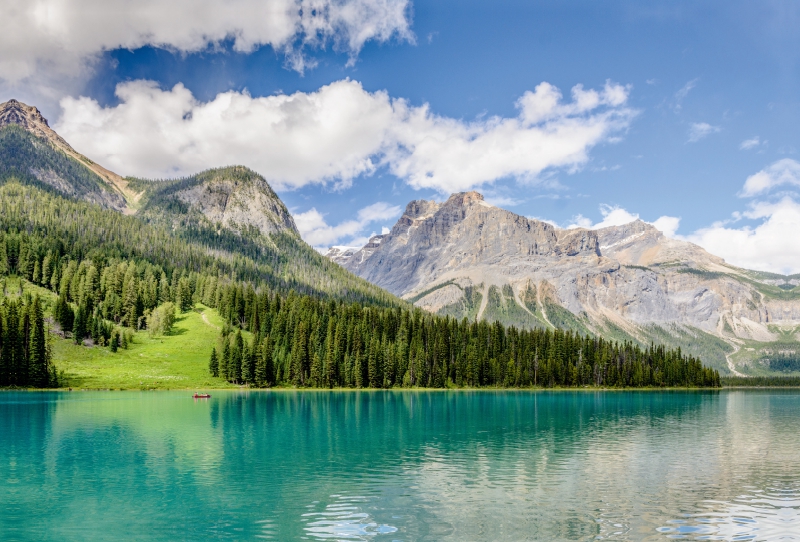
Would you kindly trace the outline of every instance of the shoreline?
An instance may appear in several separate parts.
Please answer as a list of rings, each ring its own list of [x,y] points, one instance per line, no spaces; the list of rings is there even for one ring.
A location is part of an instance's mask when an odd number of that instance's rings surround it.
[[[510,392],[550,392],[554,391],[567,392],[658,392],[677,391],[681,392],[692,391],[720,391],[728,389],[800,389],[800,386],[738,386],[717,388],[703,387],[666,387],[662,388],[644,387],[612,388],[596,387],[557,387],[547,388],[537,387],[515,388],[390,388],[383,389],[371,388],[305,388],[287,387],[253,388],[244,387],[234,388],[205,388],[201,387],[185,388],[35,388],[14,388],[8,387],[0,388],[0,392],[127,392],[265,392],[309,392],[313,393],[328,392],[366,392],[370,393],[387,392],[491,392],[495,393]]]

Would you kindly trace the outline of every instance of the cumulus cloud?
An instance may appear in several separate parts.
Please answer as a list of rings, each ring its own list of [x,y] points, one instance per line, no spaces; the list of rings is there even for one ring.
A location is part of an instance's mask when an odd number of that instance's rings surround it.
[[[714,126],[704,122],[700,123],[693,123],[690,127],[688,135],[688,142],[697,142],[711,134],[720,132],[721,128],[717,126]]]
[[[38,0],[7,5],[0,20],[0,81],[7,87],[45,86],[51,91],[65,80],[85,77],[103,52],[118,49],[136,49],[147,45],[184,53],[198,52],[230,42],[236,52],[250,52],[260,46],[270,46],[285,55],[289,64],[300,70],[308,63],[303,51],[309,47],[324,47],[330,45],[354,58],[369,40],[386,41],[393,38],[414,41],[410,26],[410,0],[231,0],[223,2],[210,0]]]
[[[105,108],[89,97],[62,99],[63,116],[54,128],[80,152],[122,174],[152,177],[177,176],[218,165],[234,163],[252,167],[279,188],[295,188],[314,183],[332,183],[346,188],[357,175],[368,174],[383,166],[415,188],[432,188],[443,194],[474,188],[508,176],[535,182],[539,174],[558,168],[575,171],[587,161],[589,149],[624,131],[636,113],[627,106],[628,88],[608,82],[601,90],[587,90],[579,85],[572,89],[572,101],[565,102],[557,88],[543,82],[532,92],[527,92],[517,101],[518,116],[509,118],[494,117],[468,122],[434,114],[427,104],[416,107],[385,92],[366,92],[358,82],[342,80],[323,87],[315,92],[259,97],[233,91],[222,93],[209,102],[199,102],[180,84],[166,91],[147,81],[128,82],[117,86],[118,105]]]
[[[348,246],[360,247],[367,243],[368,236],[363,236],[362,232],[372,223],[394,219],[401,214],[402,210],[399,206],[394,206],[384,202],[378,202],[358,210],[355,219],[348,220],[336,225],[329,225],[325,219],[325,215],[313,208],[305,212],[293,215],[296,225],[304,240],[319,250],[324,250],[333,245],[341,244],[344,240]],[[385,233],[388,229],[384,226],[381,231]]]
[[[278,188],[292,188],[315,182],[334,180],[346,185],[357,175],[375,170],[376,165],[370,157],[379,151],[394,117],[391,101],[385,93],[366,93],[358,83],[343,81],[326,86],[315,92],[254,98],[245,93],[227,92],[206,103],[196,101],[190,91],[179,84],[166,92],[151,82],[136,81],[118,86],[116,92],[121,101],[117,107],[103,108],[91,98],[66,98],[60,102],[65,113],[54,128],[74,147],[105,166],[122,174],[150,177],[172,177],[226,164],[243,164],[261,173]]]
[[[593,223],[592,220],[582,215],[577,215],[567,227],[568,229],[575,228],[583,228],[596,230],[607,227],[624,225],[640,219],[639,215],[630,212],[618,206],[614,206],[606,204],[600,204],[600,211],[603,219],[597,223]],[[649,223],[669,237],[674,237],[679,226],[681,218],[664,215],[654,221]]]
[[[800,187],[800,163],[790,159],[781,159],[747,178],[738,196],[749,198],[759,197],[750,202],[746,211],[733,213],[731,220],[716,222],[683,238],[697,244],[714,254],[721,256],[728,262],[741,267],[785,274],[800,273],[800,237],[794,233],[800,230],[800,205],[793,195],[782,192],[773,192],[777,187]],[[751,223],[741,224],[748,219]]]
[[[800,163],[792,159],[782,159],[772,164],[766,168],[748,177],[739,195],[742,197],[752,197],[766,193],[776,187],[784,185],[788,185],[796,187],[800,185]]]
[[[699,230],[684,238],[703,247],[710,252],[723,258],[729,263],[745,268],[787,274],[800,273],[800,237],[794,233],[800,231],[800,203],[788,196],[776,202],[754,202],[746,212],[740,213],[742,217],[761,221],[754,227],[746,226],[734,228],[722,223],[717,223]]]

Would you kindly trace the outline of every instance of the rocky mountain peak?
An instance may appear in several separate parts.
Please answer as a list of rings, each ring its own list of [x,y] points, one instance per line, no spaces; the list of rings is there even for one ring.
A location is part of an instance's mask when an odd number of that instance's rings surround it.
[[[471,191],[452,194],[443,205],[446,206],[451,206],[455,205],[460,206],[466,206],[478,202],[484,202],[484,199],[483,195],[476,191]]]
[[[182,183],[178,182],[172,186],[167,186],[163,193],[163,197],[174,197],[203,215],[212,223],[236,230],[249,227],[255,227],[264,235],[285,232],[299,236],[294,220],[286,207],[264,178],[257,173],[243,166],[231,166],[231,167],[207,170]]]
[[[27,128],[32,125],[43,125],[49,127],[48,121],[44,118],[36,107],[27,105],[14,99],[12,99],[0,105],[0,127],[10,124],[16,124]]]
[[[51,142],[61,149],[74,152],[67,142],[51,129],[47,120],[36,107],[28,105],[14,99],[12,99],[4,103],[0,104],[0,128],[12,125],[16,125],[37,136],[45,139]]]

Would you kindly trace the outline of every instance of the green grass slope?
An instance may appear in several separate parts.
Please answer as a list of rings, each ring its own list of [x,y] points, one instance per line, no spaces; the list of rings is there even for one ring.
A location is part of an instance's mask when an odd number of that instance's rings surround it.
[[[63,388],[90,389],[184,389],[237,388],[223,379],[211,377],[208,370],[209,354],[217,342],[223,322],[217,311],[198,303],[193,310],[178,315],[172,331],[167,335],[151,338],[146,330],[135,333],[134,340],[126,350],[121,348],[114,354],[108,348],[96,346],[77,346],[72,339],[64,339],[55,334],[50,336],[54,364],[61,375]],[[0,295],[4,292],[6,297],[17,298],[28,293],[41,298],[46,318],[51,316],[56,297],[52,292],[17,277],[6,277],[0,281]]]
[[[209,353],[216,343],[223,321],[214,310],[198,304],[193,311],[180,314],[170,335],[152,338],[144,331],[135,334],[134,342],[126,349],[121,349],[113,354],[108,348],[77,346],[70,340],[59,339],[54,342],[54,361],[59,371],[63,371],[65,382],[61,385],[81,389],[189,389],[232,388],[237,387],[222,380],[209,375],[208,366]]]

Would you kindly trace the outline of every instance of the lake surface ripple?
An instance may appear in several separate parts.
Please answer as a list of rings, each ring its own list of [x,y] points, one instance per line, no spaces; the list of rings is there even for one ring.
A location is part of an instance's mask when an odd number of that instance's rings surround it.
[[[530,392],[524,391],[392,392],[215,392],[210,400],[193,400],[188,392],[144,392],[0,393],[0,540],[188,540],[204,538],[227,540],[387,540],[800,540],[800,390],[713,392]]]

